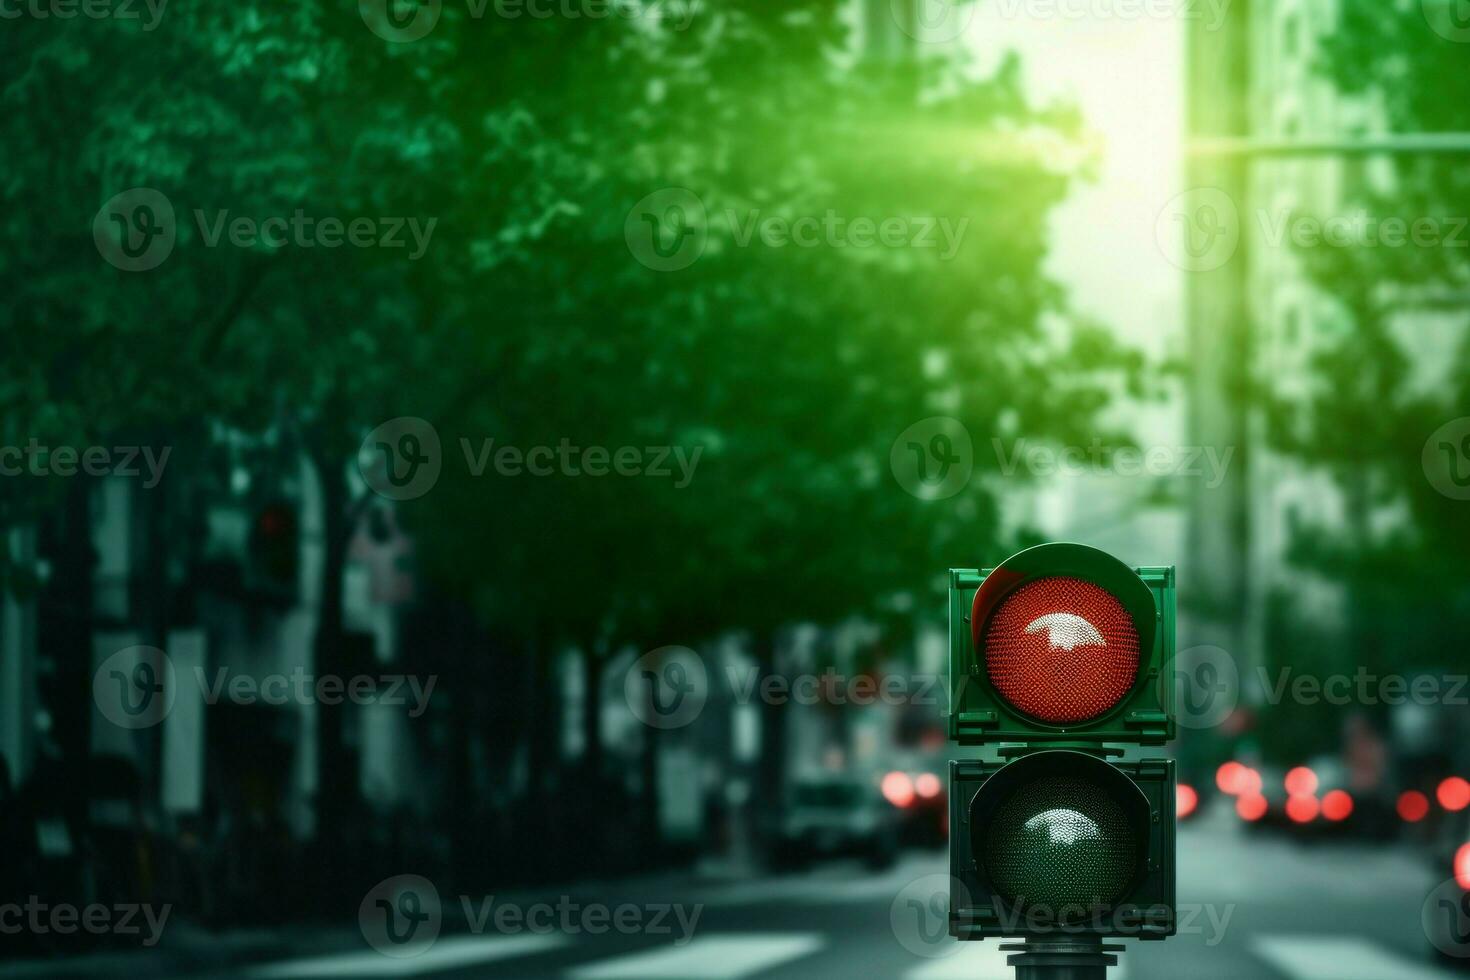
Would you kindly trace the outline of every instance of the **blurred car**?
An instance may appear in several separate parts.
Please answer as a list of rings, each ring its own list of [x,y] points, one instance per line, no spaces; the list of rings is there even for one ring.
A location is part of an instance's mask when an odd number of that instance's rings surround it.
[[[801,866],[817,858],[837,856],[861,856],[874,866],[886,867],[896,859],[898,837],[895,811],[874,788],[854,778],[833,778],[801,780],[792,786],[779,826],[775,850],[777,863],[786,867]]]
[[[1434,837],[1431,859],[1435,877],[1444,881],[1429,898],[1436,905],[1425,910],[1422,920],[1427,935],[1434,948],[1446,959],[1462,966],[1470,965],[1464,957],[1470,952],[1470,809],[1461,809],[1447,814]]]

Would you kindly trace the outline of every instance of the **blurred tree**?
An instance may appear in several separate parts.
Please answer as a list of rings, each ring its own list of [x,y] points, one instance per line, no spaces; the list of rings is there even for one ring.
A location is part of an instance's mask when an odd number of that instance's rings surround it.
[[[1462,155],[1406,154],[1393,157],[1351,156],[1343,165],[1343,199],[1335,220],[1353,216],[1366,235],[1349,246],[1299,250],[1310,276],[1324,289],[1319,308],[1328,314],[1306,335],[1311,371],[1303,385],[1278,386],[1263,377],[1274,448],[1327,472],[1342,490],[1343,514],[1300,514],[1290,529],[1292,564],[1344,585],[1346,616],[1342,633],[1317,628],[1316,648],[1327,638],[1345,655],[1333,662],[1364,666],[1381,675],[1414,670],[1466,669],[1470,661],[1459,640],[1470,626],[1470,596],[1457,543],[1470,534],[1470,509],[1433,486],[1422,453],[1431,434],[1464,413],[1470,394],[1470,336],[1464,329],[1470,306],[1470,257],[1451,243],[1470,205],[1470,172]],[[1448,25],[1452,4],[1343,5],[1335,33],[1327,38],[1317,67],[1342,93],[1380,111],[1390,133],[1470,132],[1470,49],[1429,28],[1426,18]],[[1313,627],[1299,601],[1274,601],[1273,636],[1286,642],[1276,660],[1294,663]],[[1323,749],[1333,744],[1331,727],[1305,732],[1300,724],[1277,740],[1299,752],[1301,737],[1314,738]],[[1380,239],[1379,231],[1392,219],[1409,229],[1400,248]],[[1427,219],[1436,230],[1437,242],[1425,246],[1414,227]]]
[[[1001,555],[1027,535],[1001,518],[1000,501],[1027,478],[1003,470],[991,438],[1090,443],[1109,398],[1137,389],[1139,360],[1069,314],[1060,288],[1044,274],[1048,214],[1077,175],[1074,112],[1027,104],[1014,60],[984,76],[954,47],[923,45],[912,60],[879,64],[852,59],[846,2],[656,4],[639,16],[512,18],[486,6],[445,4],[425,38],[397,44],[374,34],[352,0],[278,3],[173,6],[154,31],[124,22],[20,20],[0,38],[8,74],[0,132],[17,153],[4,182],[6,232],[28,246],[0,256],[10,295],[0,314],[11,337],[4,394],[14,433],[84,431],[87,443],[135,427],[204,445],[223,431],[247,432],[301,449],[326,502],[316,669],[331,671],[343,648],[342,579],[348,537],[373,499],[353,471],[358,444],[377,423],[404,414],[432,420],[444,445],[443,476],[428,496],[395,505],[419,540],[424,572],[439,596],[474,607],[488,639],[434,662],[483,683],[485,655],[528,685],[515,719],[461,718],[455,730],[482,742],[499,773],[524,749],[537,815],[569,784],[558,768],[556,654],[571,644],[582,652],[591,680],[582,718],[588,775],[601,776],[600,670],[612,654],[747,631],[765,672],[775,670],[783,627],[866,615],[899,630],[941,613],[944,569]],[[219,220],[295,215],[437,220],[423,258],[384,248],[210,243]],[[138,185],[162,191],[177,212],[177,245],[158,269],[128,273],[105,264],[88,234],[99,206]],[[974,439],[973,477],[950,499],[925,501],[903,489],[888,454],[908,426],[935,415],[959,419]],[[641,199],[672,187],[692,193],[704,251],[687,268],[659,272],[637,258]],[[504,447],[637,447],[643,467],[669,446],[669,476],[590,476],[580,454],[549,477],[498,475],[492,453]],[[328,723],[321,753],[322,818],[350,820],[353,783]],[[815,244],[772,244],[755,226],[807,217],[824,226]],[[782,712],[766,712],[763,774],[768,793],[781,785]],[[865,245],[852,238],[852,220],[897,221],[898,240]]]

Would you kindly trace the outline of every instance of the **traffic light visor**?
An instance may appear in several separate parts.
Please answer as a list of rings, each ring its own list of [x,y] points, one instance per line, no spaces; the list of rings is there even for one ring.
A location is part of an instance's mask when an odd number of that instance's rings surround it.
[[[1151,593],[1134,571],[1108,555],[1083,545],[1046,545],[1020,553],[993,571],[977,590],[971,614],[975,655],[996,693],[1021,715],[1052,726],[1086,723],[1102,718],[1119,705],[1139,681],[1141,659],[1152,652],[1156,614]]]

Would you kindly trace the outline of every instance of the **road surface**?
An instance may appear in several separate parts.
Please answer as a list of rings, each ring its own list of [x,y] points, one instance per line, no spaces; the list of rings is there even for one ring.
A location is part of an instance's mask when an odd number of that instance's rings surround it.
[[[444,897],[441,932],[433,942],[407,957],[388,957],[369,947],[355,922],[338,929],[239,933],[216,937],[166,935],[156,950],[9,965],[6,977],[196,977],[241,980],[378,977],[505,978],[516,980],[806,980],[821,978],[917,980],[1009,980],[1012,974],[994,943],[957,944],[942,936],[932,892],[944,876],[943,852],[907,854],[895,867],[877,874],[856,863],[826,865],[806,874],[749,877],[690,875],[571,887],[538,894]],[[1246,835],[1228,821],[1217,819],[1181,829],[1180,907],[1194,916],[1180,935],[1162,943],[1129,943],[1112,980],[1278,980],[1448,980],[1470,976],[1435,960],[1420,925],[1421,905],[1439,881],[1423,859],[1407,847],[1341,843],[1304,845],[1269,834]]]

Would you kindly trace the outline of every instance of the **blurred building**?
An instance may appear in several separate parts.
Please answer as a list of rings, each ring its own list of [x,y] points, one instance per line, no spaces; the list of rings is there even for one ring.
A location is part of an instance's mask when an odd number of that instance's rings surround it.
[[[1229,650],[1248,679],[1263,662],[1284,615],[1321,623],[1341,623],[1344,588],[1290,566],[1287,555],[1293,532],[1304,519],[1345,528],[1348,517],[1341,487],[1325,473],[1272,450],[1267,414],[1254,391],[1291,396],[1314,377],[1308,362],[1321,341],[1343,326],[1340,315],[1308,278],[1284,231],[1294,215],[1339,215],[1345,205],[1345,186],[1361,162],[1336,155],[1261,151],[1262,146],[1345,139],[1370,132],[1374,121],[1365,107],[1342,97],[1312,69],[1320,39],[1334,27],[1336,5],[1330,0],[1242,0],[1231,5],[1222,30],[1212,32],[1203,21],[1189,21],[1189,187],[1223,190],[1236,207],[1241,239],[1234,255],[1219,268],[1187,272],[1191,430],[1198,444],[1236,447],[1234,466],[1219,489],[1198,488],[1190,503],[1186,572],[1181,573],[1181,595],[1188,595],[1191,636]],[[1279,599],[1289,594],[1292,605],[1284,608]]]

